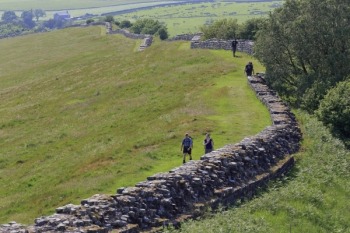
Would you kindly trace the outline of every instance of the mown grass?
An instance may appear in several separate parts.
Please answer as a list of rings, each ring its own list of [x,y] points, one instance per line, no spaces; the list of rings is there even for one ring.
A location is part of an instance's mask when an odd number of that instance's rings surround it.
[[[203,153],[202,142],[205,132],[210,131],[217,147],[236,142],[249,135],[255,134],[271,123],[267,111],[257,99],[246,83],[243,68],[248,60],[255,62],[257,71],[263,68],[254,59],[242,53],[238,58],[232,58],[231,51],[191,50],[189,42],[164,42],[156,40],[151,47],[142,52],[137,51],[141,41],[128,39],[120,35],[105,35],[103,27],[75,28],[0,40],[0,49],[5,56],[0,56],[0,214],[0,222],[5,223],[13,220],[22,223],[32,223],[35,217],[52,214],[55,208],[70,203],[78,204],[83,199],[98,193],[114,194],[117,188],[134,184],[157,172],[167,171],[181,164],[180,142],[185,132],[189,132],[194,138],[194,159],[198,159]]]
[[[277,233],[306,232],[311,233],[350,232],[350,174],[349,170],[350,164],[350,153],[339,140],[332,137],[328,130],[312,117],[302,112],[297,112],[298,119],[301,125],[304,136],[302,150],[296,156],[297,162],[292,172],[283,178],[271,184],[268,189],[262,192],[254,199],[213,215],[209,214],[201,221],[191,221],[182,225],[181,232],[205,232],[256,233]]]

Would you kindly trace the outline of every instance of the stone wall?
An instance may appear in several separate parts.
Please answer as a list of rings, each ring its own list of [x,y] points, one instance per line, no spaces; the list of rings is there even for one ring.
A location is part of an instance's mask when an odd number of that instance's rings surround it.
[[[136,34],[132,33],[127,30],[123,29],[117,29],[113,31],[106,23],[106,28],[107,34],[121,34],[128,38],[135,39],[143,39],[143,40],[139,48],[139,51],[142,51],[148,47],[152,45],[153,41],[153,37],[152,35],[144,34]]]
[[[0,232],[99,232],[127,232],[138,232],[151,229],[161,228],[170,224],[175,225],[187,218],[194,218],[201,215],[206,208],[232,204],[238,200],[251,197],[261,187],[271,180],[289,171],[294,164],[294,159],[291,155],[299,150],[301,133],[294,116],[288,106],[284,104],[275,92],[267,87],[262,77],[248,77],[248,83],[256,93],[257,97],[266,105],[270,113],[273,124],[254,136],[246,138],[236,144],[230,144],[203,156],[197,161],[191,161],[168,172],[156,174],[137,184],[133,187],[119,188],[116,193],[111,195],[97,194],[87,199],[81,201],[80,205],[70,204],[56,209],[56,213],[50,216],[37,218],[34,225],[26,226],[13,222],[0,226]]]
[[[191,41],[191,48],[194,49],[216,49],[232,50],[231,44],[233,40],[223,40],[213,39],[202,41],[201,40],[200,36],[195,36]],[[253,54],[253,50],[254,42],[249,40],[243,40],[239,39],[238,42],[237,49],[236,51],[240,52],[244,52],[252,55]]]
[[[202,33],[197,33],[195,34],[183,34],[177,35],[173,37],[168,39],[168,41],[178,41],[176,40],[190,41],[194,38],[193,37],[202,35]]]
[[[138,34],[132,33],[127,30],[123,29],[115,29],[117,30],[112,30],[108,33],[111,34],[121,34],[128,38],[135,39],[143,39],[148,38],[153,36],[146,34]]]

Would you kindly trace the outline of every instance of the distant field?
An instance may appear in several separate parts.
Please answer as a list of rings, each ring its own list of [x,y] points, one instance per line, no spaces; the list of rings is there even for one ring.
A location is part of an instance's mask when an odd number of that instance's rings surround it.
[[[183,5],[155,7],[151,9],[143,9],[147,7],[152,7],[161,4],[180,2],[175,0],[171,1],[151,1],[153,0],[125,1],[112,0],[106,1],[85,1],[81,0],[71,1],[50,1],[44,2],[37,0],[20,1],[0,0],[0,15],[4,9],[16,10],[16,14],[19,16],[23,10],[41,8],[46,10],[46,17],[40,19],[46,20],[53,17],[54,12],[64,10],[68,10],[72,17],[79,17],[87,13],[97,15],[108,14],[115,15],[117,20],[129,20],[134,21],[138,19],[149,18],[158,20],[166,24],[170,35],[172,36],[185,33],[198,32],[200,26],[222,18],[235,18],[241,23],[251,18],[264,17],[275,8],[282,5],[284,1],[217,1],[209,3],[188,3]],[[134,9],[136,12],[121,14],[120,11],[131,10]]]
[[[54,13],[59,11],[68,10],[72,17],[77,17],[83,15],[87,13],[96,15],[100,15],[107,12],[112,12],[132,9],[136,9],[145,7],[149,7],[161,4],[168,4],[176,2],[178,0],[168,1],[160,1],[154,0],[144,1],[138,0],[130,2],[131,1],[108,0],[110,1],[98,1],[94,0],[88,1],[81,0],[71,1],[45,1],[45,2],[34,0],[23,1],[19,1],[0,0],[0,14],[2,15],[5,10],[14,10],[19,17],[24,10],[37,9],[44,9],[46,13],[46,18],[40,18],[44,20],[46,19],[53,18]]]
[[[113,6],[128,5],[139,4],[156,3],[173,2],[177,2],[181,0],[166,1],[162,0],[134,0],[130,1],[124,0],[75,0],[67,1],[69,0],[49,0],[45,1],[39,0],[0,0],[0,10],[10,10],[19,11],[32,9],[36,9],[38,8],[46,10],[52,10],[71,9],[69,10],[78,9],[88,8],[103,7]]]
[[[265,2],[244,2],[240,3],[236,2],[218,2],[210,3],[188,4],[176,6],[161,7],[115,16],[119,20],[123,20],[125,19],[134,20],[146,18],[150,18],[158,20],[166,24],[170,35],[174,35],[192,32],[199,32],[199,28],[201,25],[208,24],[216,20],[224,18],[236,18],[240,24],[251,18],[264,17],[271,11],[277,7],[282,5],[284,1],[267,1]]]

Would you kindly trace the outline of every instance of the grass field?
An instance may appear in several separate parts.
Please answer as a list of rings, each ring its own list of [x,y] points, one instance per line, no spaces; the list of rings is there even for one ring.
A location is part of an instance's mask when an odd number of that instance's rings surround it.
[[[20,16],[22,11],[25,10],[40,8],[46,10],[46,17],[40,20],[46,20],[53,17],[55,12],[67,9],[72,17],[79,17],[87,13],[97,15],[111,13],[118,21],[127,20],[133,21],[140,19],[149,18],[158,20],[166,25],[171,36],[186,33],[194,33],[199,32],[200,25],[208,24],[216,20],[224,18],[236,18],[240,24],[251,18],[264,17],[271,11],[278,6],[282,5],[284,1],[246,1],[242,2],[238,1],[218,1],[207,3],[188,3],[183,5],[156,7],[151,9],[138,11],[126,14],[117,14],[116,12],[129,9],[137,9],[137,8],[154,6],[158,4],[170,3],[175,1],[154,1],[150,0],[144,1],[95,1],[97,0],[85,1],[80,0],[72,1],[49,1],[45,2],[37,0],[32,0],[22,1],[16,0],[12,1],[8,0],[0,0],[0,14],[7,9],[15,10],[17,15]]]
[[[181,165],[180,143],[186,131],[194,137],[194,159],[198,159],[203,153],[202,142],[205,132],[211,132],[217,148],[229,143],[237,142],[247,136],[255,134],[271,123],[268,113],[247,84],[242,70],[248,60],[253,60],[257,72],[263,69],[253,58],[241,53],[238,58],[232,58],[231,51],[191,50],[188,42],[163,42],[156,40],[151,47],[142,52],[137,51],[141,41],[128,39],[118,35],[105,35],[103,27],[84,28],[73,28],[0,40],[0,49],[5,56],[0,57],[0,216],[0,223],[15,221],[22,223],[32,223],[35,217],[52,214],[55,208],[70,203],[78,204],[81,200],[97,193],[114,193],[118,187],[131,186],[151,175]]]
[[[116,16],[116,19],[120,21],[127,19],[131,21],[148,18],[154,19],[165,23],[168,29],[170,35],[174,36],[179,34],[190,33],[195,33],[200,31],[199,28],[203,25],[212,23],[213,21],[225,18],[232,18],[237,19],[240,24],[244,22],[248,19],[255,18],[264,17],[276,7],[282,5],[283,1],[250,2],[223,2],[219,1],[217,2],[209,3],[189,4],[176,6],[160,7]]]

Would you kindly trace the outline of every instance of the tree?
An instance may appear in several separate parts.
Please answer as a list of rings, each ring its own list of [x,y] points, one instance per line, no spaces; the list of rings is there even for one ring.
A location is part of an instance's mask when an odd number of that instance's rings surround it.
[[[40,17],[46,16],[46,14],[44,10],[40,9],[35,9],[34,12],[34,16],[36,19],[36,21],[38,21]]]
[[[157,33],[158,34],[160,39],[162,40],[166,40],[167,39],[169,35],[168,36],[167,28],[164,26],[160,28]]]
[[[105,22],[109,22],[110,23],[114,22],[114,17],[111,15],[107,15],[105,18]]]
[[[33,20],[33,16],[34,16],[32,11],[23,11],[21,15],[21,17],[23,21],[24,26],[28,28],[32,28],[36,25],[35,24]]]
[[[14,11],[5,11],[2,16],[1,19],[3,21],[6,23],[11,23],[17,20],[18,18]]]
[[[350,93],[350,75],[347,81],[339,82],[336,87],[328,91],[328,92],[324,99],[320,102],[320,106],[316,113],[317,117],[326,125],[330,128],[333,133],[343,139],[347,139],[348,145],[349,147],[350,145],[350,97],[349,99]]]
[[[133,32],[137,34],[148,34],[153,35],[157,33],[159,29],[161,29],[163,26],[164,30],[165,30],[164,26],[157,20],[149,19],[140,19],[135,22],[130,29]]]
[[[271,14],[262,28],[258,33],[255,49],[256,55],[260,61],[265,66],[269,84],[276,90],[286,99],[296,106],[301,107],[311,112],[318,108],[319,102],[324,96],[328,90],[335,86],[338,82],[343,81],[350,71],[349,63],[350,59],[350,2],[343,0],[307,0],[303,1],[287,0],[282,7],[277,9]]]
[[[88,25],[94,22],[94,19],[87,19],[86,21],[86,25],[87,23]]]
[[[132,24],[129,20],[125,20],[121,21],[119,26],[122,28],[129,28],[133,25]]]
[[[249,19],[245,22],[239,27],[239,33],[238,38],[251,40],[255,40],[256,38],[256,34],[262,26],[265,21],[265,19],[261,18],[252,18],[254,19]]]
[[[65,23],[63,19],[58,18],[56,19],[50,19],[44,22],[43,25],[45,27],[51,29],[57,28],[61,28],[64,27]]]
[[[223,20],[214,21],[214,23],[210,25],[205,25],[199,28],[203,34],[203,38],[206,39],[216,38],[217,39],[224,39],[224,40],[236,38],[238,34],[239,28],[239,26],[236,19],[221,19]]]

